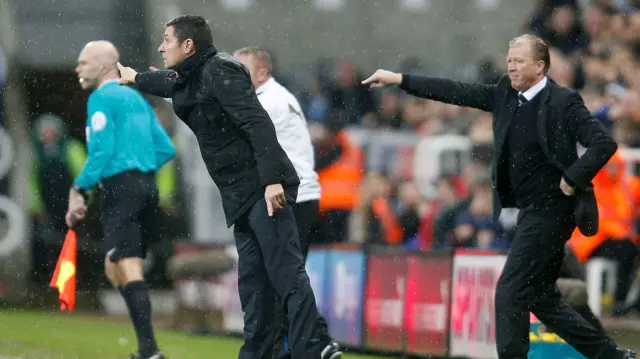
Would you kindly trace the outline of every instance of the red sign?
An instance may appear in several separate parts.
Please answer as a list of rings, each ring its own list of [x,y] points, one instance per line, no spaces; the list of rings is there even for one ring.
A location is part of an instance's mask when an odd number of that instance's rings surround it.
[[[405,254],[392,255],[388,254],[371,254],[369,258],[367,284],[365,288],[365,321],[366,335],[365,344],[367,348],[394,351],[404,350],[404,307],[405,281],[407,260]]]
[[[429,355],[446,356],[448,351],[449,335],[449,320],[452,265],[452,256],[411,256],[408,260],[407,282],[405,308],[406,352],[417,355]]]

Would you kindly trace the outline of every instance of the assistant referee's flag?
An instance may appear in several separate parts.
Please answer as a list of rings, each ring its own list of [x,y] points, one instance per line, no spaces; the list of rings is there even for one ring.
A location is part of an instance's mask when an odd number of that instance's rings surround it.
[[[50,286],[58,289],[61,306],[60,310],[66,310],[70,312],[74,309],[76,297],[76,261],[77,239],[75,230],[69,229],[66,236],[56,267],[55,271],[51,280]]]

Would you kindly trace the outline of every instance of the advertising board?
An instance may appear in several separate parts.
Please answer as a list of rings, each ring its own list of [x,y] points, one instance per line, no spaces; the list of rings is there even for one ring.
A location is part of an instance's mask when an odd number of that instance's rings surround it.
[[[356,346],[362,345],[362,331],[363,297],[365,266],[365,255],[359,251],[344,251],[332,250],[328,253],[326,284],[326,317],[330,334],[338,342]]]
[[[496,284],[506,259],[504,255],[461,254],[457,253],[454,259],[451,310],[450,347],[450,356],[466,356],[481,359],[490,359],[497,358],[495,338],[495,308],[494,301]]]
[[[405,338],[404,333],[404,309],[406,288],[407,258],[405,253],[392,254],[384,253],[379,254],[371,253],[369,257],[365,290],[365,310],[364,321],[366,330],[365,341],[365,346],[374,349],[393,351],[403,350]]]
[[[329,254],[329,250],[324,249],[318,250],[310,250],[307,257],[306,266],[306,270],[309,277],[311,285],[313,289],[317,307],[319,311],[323,316],[327,317],[327,300],[326,296],[327,290],[327,263]]]
[[[449,340],[449,321],[452,266],[453,257],[445,255],[437,256],[428,256],[421,255],[408,257],[405,303],[404,307],[405,313],[405,319],[404,330],[406,338],[405,352],[414,355],[427,355],[444,356],[448,354]]]

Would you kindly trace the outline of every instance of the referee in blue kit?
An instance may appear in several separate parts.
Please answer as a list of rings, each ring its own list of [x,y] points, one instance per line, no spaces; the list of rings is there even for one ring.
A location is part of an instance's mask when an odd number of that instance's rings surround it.
[[[102,228],[106,245],[105,272],[108,279],[121,293],[128,307],[138,341],[138,352],[131,355],[129,359],[164,359],[155,341],[151,320],[151,304],[143,276],[143,260],[146,255],[148,245],[157,238],[158,194],[154,173],[175,155],[175,149],[169,137],[159,123],[149,103],[136,90],[118,85],[119,74],[116,64],[120,58],[114,45],[105,41],[95,41],[87,44],[80,53],[76,71],[83,89],[92,91],[88,101],[88,116],[86,128],[86,138],[88,149],[87,163],[70,190],[69,207],[66,217],[68,226],[72,226],[72,218],[83,219],[86,213],[85,193],[95,187],[99,188]]]

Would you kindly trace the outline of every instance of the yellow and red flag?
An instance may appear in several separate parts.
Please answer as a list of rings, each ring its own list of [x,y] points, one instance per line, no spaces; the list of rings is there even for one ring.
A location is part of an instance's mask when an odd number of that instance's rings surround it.
[[[70,312],[74,309],[76,297],[76,265],[77,239],[75,230],[69,229],[66,236],[57,264],[56,268],[50,283],[50,286],[58,289],[61,306],[60,310],[66,310]]]

